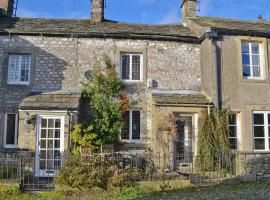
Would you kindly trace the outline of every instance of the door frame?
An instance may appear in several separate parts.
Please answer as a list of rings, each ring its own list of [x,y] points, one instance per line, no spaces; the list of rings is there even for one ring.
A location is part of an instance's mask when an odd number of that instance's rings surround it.
[[[40,166],[39,158],[40,150],[40,145],[39,140],[40,142],[41,126],[41,122],[42,118],[51,119],[59,119],[61,120],[60,137],[60,156],[64,151],[64,129],[65,125],[64,124],[65,120],[65,116],[63,115],[39,115],[37,116],[36,135],[36,142],[35,161],[35,176],[40,177],[53,177],[57,174],[55,173],[41,173]],[[60,157],[60,159],[60,166],[62,162]]]

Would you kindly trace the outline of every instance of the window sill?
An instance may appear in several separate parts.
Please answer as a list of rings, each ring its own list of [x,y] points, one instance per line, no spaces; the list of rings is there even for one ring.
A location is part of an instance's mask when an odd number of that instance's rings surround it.
[[[268,80],[265,78],[248,78],[242,77],[242,80],[241,78],[240,82],[249,83],[268,83]]]
[[[136,81],[128,80],[122,80],[124,83],[129,85],[134,84],[141,84],[144,82],[141,80]]]
[[[143,142],[140,140],[135,140],[137,141],[131,140],[133,141],[129,140],[121,140],[121,142],[123,142],[127,144],[140,144]]]

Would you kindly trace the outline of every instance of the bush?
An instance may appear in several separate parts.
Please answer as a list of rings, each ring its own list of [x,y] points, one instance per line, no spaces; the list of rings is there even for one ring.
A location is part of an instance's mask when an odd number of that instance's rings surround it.
[[[56,184],[69,186],[75,188],[82,190],[88,190],[93,189],[97,187],[99,188],[106,189],[114,187],[119,187],[119,188],[127,186],[132,185],[135,180],[142,176],[140,174],[138,171],[131,168],[126,169],[122,169],[118,167],[120,163],[114,163],[102,160],[100,156],[91,157],[91,159],[84,160],[79,156],[73,156],[70,160],[66,162],[65,167],[61,169],[58,175],[55,179]]]

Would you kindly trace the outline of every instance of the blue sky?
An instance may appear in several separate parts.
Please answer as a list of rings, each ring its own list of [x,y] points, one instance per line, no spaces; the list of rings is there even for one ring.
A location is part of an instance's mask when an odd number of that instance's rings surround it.
[[[180,21],[181,17],[180,8],[181,0],[106,0],[106,18],[119,21],[138,23],[176,23]],[[19,0],[17,16],[22,17],[34,17],[57,18],[89,18],[90,14],[90,0]],[[257,19],[258,15],[262,14],[264,18],[270,20],[270,0],[201,0],[199,16],[214,16],[230,18],[251,19]]]

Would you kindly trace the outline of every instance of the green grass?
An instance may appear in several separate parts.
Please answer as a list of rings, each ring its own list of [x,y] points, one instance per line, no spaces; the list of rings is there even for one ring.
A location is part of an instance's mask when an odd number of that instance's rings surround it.
[[[198,200],[221,199],[235,200],[248,199],[270,199],[270,181],[266,182],[259,182],[245,183],[233,185],[221,185],[213,187],[195,187],[187,183],[171,182],[154,181],[152,182],[142,182],[132,187],[127,187],[120,189],[112,189],[108,191],[105,191],[101,189],[97,189],[90,192],[76,191],[60,191],[35,194],[21,193],[16,186],[0,186],[0,200],[13,199],[46,200],[89,200],[137,200],[144,199],[148,200],[163,199],[169,200],[180,199]]]

